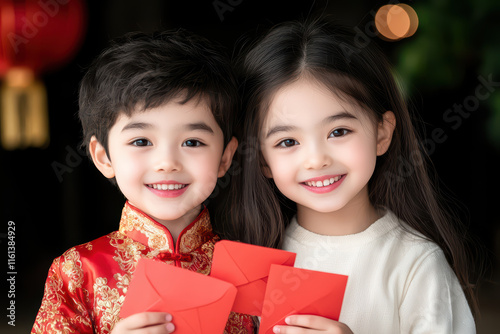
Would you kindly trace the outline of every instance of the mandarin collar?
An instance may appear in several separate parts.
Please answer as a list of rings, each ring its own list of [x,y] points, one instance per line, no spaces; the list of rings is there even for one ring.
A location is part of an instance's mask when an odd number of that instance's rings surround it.
[[[180,233],[175,246],[172,236],[169,230],[163,225],[153,219],[139,209],[135,207],[127,201],[122,211],[119,231],[123,234],[138,242],[146,246],[155,253],[189,253],[197,249],[206,242],[216,236],[212,230],[208,210],[205,206],[198,216],[185,228]]]

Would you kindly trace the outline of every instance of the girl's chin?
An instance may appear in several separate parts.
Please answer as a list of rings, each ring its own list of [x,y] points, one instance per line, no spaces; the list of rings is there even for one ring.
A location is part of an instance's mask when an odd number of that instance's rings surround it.
[[[301,206],[307,211],[313,211],[317,213],[324,214],[333,214],[342,210],[345,206],[343,205],[332,205],[332,203],[330,203],[323,205],[318,205],[318,203],[314,203],[314,204],[309,203],[309,205],[298,205],[300,211],[300,206]]]

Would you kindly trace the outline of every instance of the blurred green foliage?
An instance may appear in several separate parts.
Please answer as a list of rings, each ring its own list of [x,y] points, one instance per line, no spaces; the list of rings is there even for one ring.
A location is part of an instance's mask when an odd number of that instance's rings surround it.
[[[415,35],[401,42],[396,63],[396,69],[404,83],[405,94],[411,96],[415,88],[422,92],[434,92],[442,90],[452,90],[465,86],[469,87],[472,95],[478,82],[467,82],[472,73],[477,77],[482,75],[485,79],[491,74],[494,82],[500,83],[500,0],[462,0],[458,1],[446,0],[420,0],[411,4],[419,16],[419,25]],[[500,147],[500,86],[496,86],[491,95],[483,101],[481,106],[489,113],[486,129],[489,138],[495,146]]]

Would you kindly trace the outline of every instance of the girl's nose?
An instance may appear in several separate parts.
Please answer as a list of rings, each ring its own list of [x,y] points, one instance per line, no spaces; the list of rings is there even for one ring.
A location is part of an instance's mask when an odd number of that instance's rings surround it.
[[[329,166],[332,164],[333,160],[330,154],[326,148],[321,145],[312,145],[307,148],[306,158],[305,160],[304,167],[307,169],[321,169]]]

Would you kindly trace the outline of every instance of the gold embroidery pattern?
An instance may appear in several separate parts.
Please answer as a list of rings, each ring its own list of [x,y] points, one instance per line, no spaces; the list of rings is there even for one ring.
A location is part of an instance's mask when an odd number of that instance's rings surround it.
[[[78,252],[74,247],[66,251],[63,255],[64,259],[64,263],[62,266],[62,271],[67,275],[69,279],[68,286],[68,291],[73,294],[77,288],[81,288],[83,283],[83,276],[84,274],[82,268],[82,263],[80,260],[80,256]]]
[[[61,268],[60,263],[61,258],[56,258],[49,272],[48,278],[45,287],[44,297],[32,331],[34,333],[74,333],[71,324],[80,324],[91,327],[90,319],[84,316],[87,314],[84,306],[73,298],[72,299],[77,306],[77,310],[81,314],[75,314],[72,318],[68,319],[60,314],[58,311],[62,303],[66,302],[65,293],[63,290],[64,282],[58,272],[57,268]]]
[[[166,250],[170,249],[168,238],[163,229],[152,222],[149,217],[141,214],[130,207],[127,202],[122,212],[122,216],[119,231],[124,234],[128,231],[136,230],[144,234],[148,239],[148,247],[153,249]]]
[[[214,237],[211,241],[204,243],[201,247],[199,251],[191,253],[193,255],[193,259],[190,263],[186,262],[187,263],[181,263],[181,266],[186,269],[192,270],[207,275],[211,272],[211,265],[215,243],[220,238]]]
[[[108,235],[110,239],[110,245],[116,248],[115,251],[116,256],[112,258],[120,265],[120,269],[128,273],[133,273],[137,262],[141,257],[142,251],[146,250],[146,247],[140,243],[135,241],[119,232],[114,232]]]
[[[60,268],[60,258],[56,258],[50,270],[45,286],[44,297],[33,328],[33,333],[41,333],[48,332],[61,333],[63,332],[72,333],[69,322],[61,317],[59,322],[48,322],[44,323],[44,319],[53,319],[56,317],[58,309],[61,304],[65,299],[63,296],[64,292],[62,291],[63,281],[54,268]]]
[[[253,324],[251,316],[233,312],[231,312],[226,325],[225,329],[224,334],[253,334]]]
[[[83,288],[82,290],[83,294],[85,297],[85,301],[86,303],[90,303],[89,292],[86,288]]]
[[[96,317],[100,312],[100,325],[101,333],[110,333],[115,324],[119,319],[119,313],[124,301],[125,296],[120,294],[116,288],[112,289],[107,285],[107,278],[100,277],[96,279],[94,284],[95,300],[95,307]]]
[[[130,283],[131,275],[129,274],[122,275],[118,273],[113,276],[114,278],[117,282],[116,284],[117,288],[121,289],[124,295],[127,293],[127,289]]]
[[[73,301],[76,306],[76,308],[79,313],[75,314],[73,318],[69,320],[73,323],[78,323],[83,324],[90,327],[92,325],[91,324],[90,320],[83,316],[81,315],[88,315],[84,304],[83,304],[76,298],[72,298]]]
[[[211,225],[209,215],[207,210],[202,215],[197,222],[194,223],[192,227],[183,234],[182,233],[179,252],[186,254],[191,252],[196,249],[201,245],[214,236]]]

